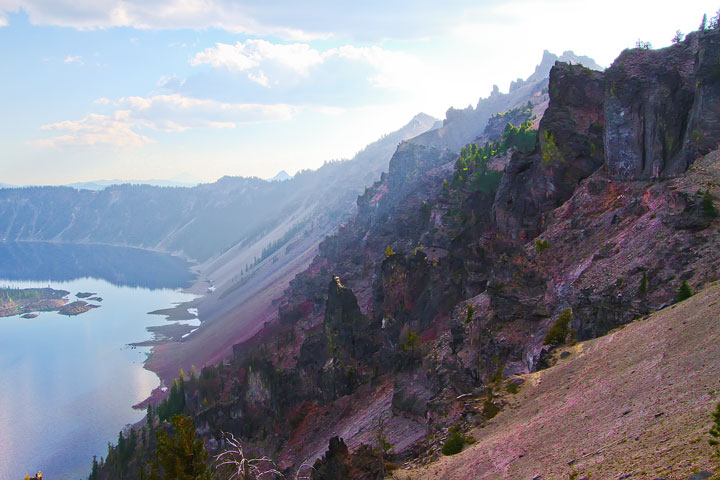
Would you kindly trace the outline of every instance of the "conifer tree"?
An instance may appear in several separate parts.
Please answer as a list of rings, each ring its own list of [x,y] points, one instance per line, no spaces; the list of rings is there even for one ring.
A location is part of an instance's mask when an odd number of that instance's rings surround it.
[[[643,273],[641,281],[639,288],[639,293],[642,297],[643,296],[647,294],[648,285],[647,278],[647,272],[643,270]]]
[[[146,477],[145,472],[141,470],[141,478],[151,480],[210,480],[211,476],[210,469],[206,463],[208,454],[206,450],[202,439],[197,436],[195,426],[189,417],[182,415],[176,415],[172,417],[173,435],[168,434],[165,430],[159,430],[156,434],[158,444],[155,458],[150,461],[150,475]]]
[[[683,281],[675,298],[675,303],[680,302],[685,300],[689,298],[693,295],[692,291],[689,285],[686,281]]]

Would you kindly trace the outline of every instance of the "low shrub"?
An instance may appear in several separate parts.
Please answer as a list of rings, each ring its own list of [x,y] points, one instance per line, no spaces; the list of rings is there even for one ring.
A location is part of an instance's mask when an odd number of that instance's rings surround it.
[[[569,325],[573,318],[572,309],[567,308],[561,312],[556,321],[548,331],[544,340],[544,345],[548,345],[555,346],[564,343],[569,331]]]
[[[534,246],[537,252],[542,252],[550,248],[549,242],[545,239],[539,239],[535,241]]]
[[[456,431],[452,431],[443,444],[442,451],[443,455],[449,456],[454,455],[461,452],[463,448],[465,441],[463,435]]]

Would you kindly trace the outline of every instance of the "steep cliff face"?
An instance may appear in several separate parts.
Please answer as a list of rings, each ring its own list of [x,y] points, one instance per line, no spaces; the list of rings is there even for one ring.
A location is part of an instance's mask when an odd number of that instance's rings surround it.
[[[569,308],[573,315],[565,338],[592,338],[671,303],[683,280],[698,288],[715,278],[720,265],[718,218],[712,199],[720,197],[720,149],[684,164],[671,155],[655,181],[642,156],[620,155],[614,142],[621,137],[634,146],[640,137],[664,140],[687,129],[681,125],[704,125],[704,149],[720,138],[713,131],[715,105],[694,97],[688,105],[683,73],[689,68],[703,79],[696,88],[707,98],[713,98],[720,80],[702,60],[712,58],[717,32],[707,32],[659,52],[626,51],[608,76],[577,65],[555,64],[550,75],[550,103],[540,123],[535,151],[525,154],[503,149],[504,137],[485,147],[468,145],[459,156],[442,149],[411,142],[401,143],[391,161],[389,172],[357,198],[357,215],[322,243],[311,267],[296,277],[278,303],[280,319],[252,341],[236,347],[222,399],[198,414],[207,420],[206,438],[218,438],[221,428],[242,432],[247,442],[281,458],[287,467],[321,457],[330,438],[341,436],[348,451],[335,439],[329,455],[318,466],[349,468],[351,452],[362,452],[361,443],[387,446],[377,439],[387,437],[396,461],[437,454],[437,439],[446,436],[448,426],[485,425],[503,403],[498,390],[507,386],[503,379],[539,369],[551,348],[543,339],[561,313]],[[688,63],[695,40],[703,57]],[[624,131],[619,122],[628,116],[635,118]],[[680,156],[683,143],[679,139],[674,151]],[[608,137],[616,151],[607,153]]]
[[[674,176],[683,173],[694,160],[716,148],[720,139],[720,118],[717,105],[720,51],[720,33],[716,29],[690,34],[685,41],[660,50],[633,49],[624,51],[606,72],[605,110],[606,126],[604,141],[607,159],[607,170],[614,178],[632,180]]]
[[[537,235],[540,231],[542,214],[556,208],[570,197],[580,180],[587,177],[603,164],[602,134],[604,125],[603,106],[603,74],[577,65],[558,63],[550,71],[550,103],[540,123],[538,134],[539,143],[537,153],[524,155],[516,152],[506,168],[493,207],[493,211],[497,228],[502,232],[519,241],[525,241]]]
[[[328,288],[328,297],[325,310],[324,332],[329,353],[335,358],[342,358],[351,361],[357,358],[368,358],[375,352],[377,343],[373,338],[378,330],[373,328],[370,322],[361,312],[355,296],[351,290],[343,286],[339,278],[334,275]]]
[[[280,350],[286,356],[299,351],[297,367],[305,401],[319,397],[324,416],[345,408],[348,402],[360,402],[357,415],[333,416],[333,425],[321,426],[305,417],[313,432],[302,426],[288,440],[288,445],[299,445],[304,434],[327,440],[342,430],[350,451],[357,450],[365,431],[382,418],[404,435],[389,434],[399,459],[430,446],[413,442],[459,422],[482,424],[493,409],[498,379],[538,369],[549,347],[543,344],[544,335],[563,309],[570,307],[574,314],[570,327],[578,338],[592,338],[671,302],[682,279],[697,287],[711,279],[720,259],[711,246],[718,241],[715,216],[702,210],[703,195],[696,192],[720,178],[720,171],[712,154],[675,179],[655,183],[617,179],[606,166],[604,143],[607,90],[605,75],[576,65],[555,64],[550,76],[550,104],[540,123],[536,151],[529,154],[512,153],[499,186],[459,180],[485,171],[485,162],[460,162],[448,151],[407,142],[400,145],[391,162],[389,173],[358,198],[358,215],[321,245],[320,252],[310,269],[296,278],[280,303],[281,314],[302,345]],[[320,449],[279,447],[287,462],[320,455]],[[238,358],[248,358],[251,350],[238,349]],[[639,284],[644,275],[648,282],[642,293]],[[494,156],[487,164],[501,164]]]
[[[685,171],[689,162],[687,156],[682,147],[687,128],[687,120],[695,95],[695,58],[697,51],[697,37],[693,34],[688,40],[661,50],[632,49],[624,51],[606,72],[606,90],[605,113],[607,124],[605,135],[605,146],[608,172],[616,178],[629,179],[644,179],[681,173]]]
[[[712,150],[716,149],[720,140],[720,34],[716,31],[713,32],[703,32],[699,34],[698,44],[694,67],[696,85],[694,102],[690,112],[687,124],[687,132],[684,138],[683,147],[683,153],[688,163]],[[691,41],[696,41],[691,36]]]

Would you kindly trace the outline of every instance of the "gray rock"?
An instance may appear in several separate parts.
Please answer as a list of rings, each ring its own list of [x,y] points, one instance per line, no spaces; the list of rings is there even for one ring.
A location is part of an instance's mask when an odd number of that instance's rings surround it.
[[[692,474],[688,479],[689,480],[704,480],[712,477],[713,475],[714,474],[708,471],[704,470],[697,473]]]

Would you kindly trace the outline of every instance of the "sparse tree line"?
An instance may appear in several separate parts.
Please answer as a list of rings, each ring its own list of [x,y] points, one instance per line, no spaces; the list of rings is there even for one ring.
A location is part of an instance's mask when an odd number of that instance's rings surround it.
[[[720,29],[720,10],[718,10],[715,16],[712,17],[708,23],[707,14],[704,14],[698,30],[702,32],[708,30],[716,30]],[[675,34],[671,40],[671,44],[679,44],[684,40],[685,36],[680,30],[676,30]],[[635,45],[636,48],[644,49],[648,50],[653,48],[650,42],[638,39]]]

